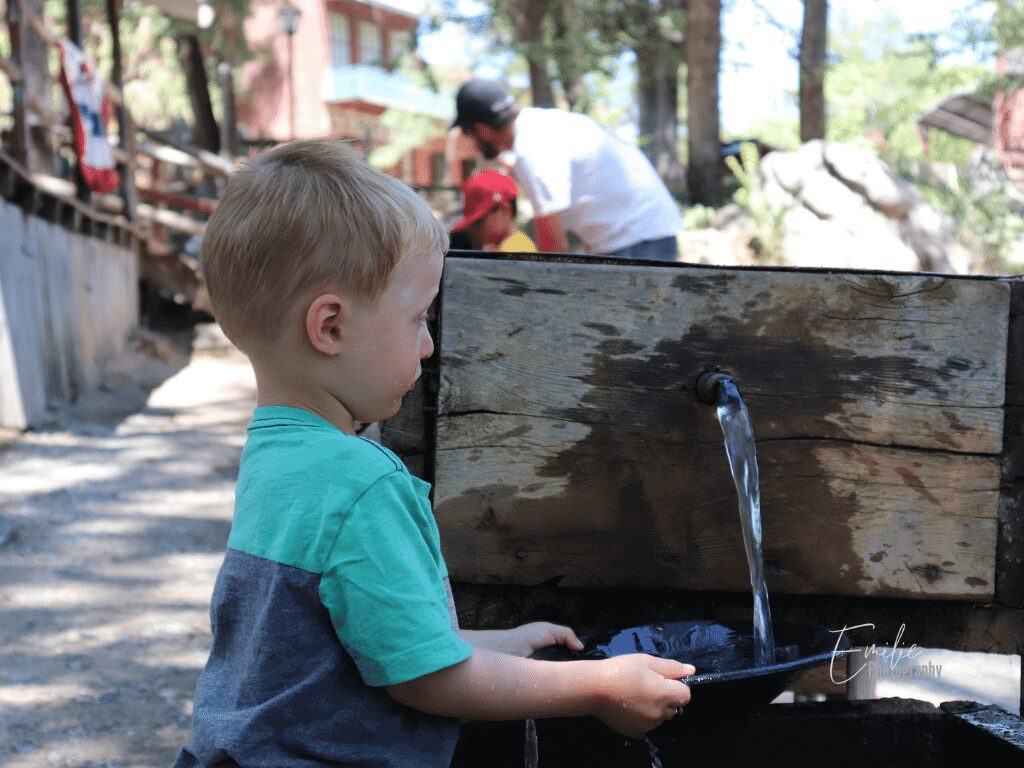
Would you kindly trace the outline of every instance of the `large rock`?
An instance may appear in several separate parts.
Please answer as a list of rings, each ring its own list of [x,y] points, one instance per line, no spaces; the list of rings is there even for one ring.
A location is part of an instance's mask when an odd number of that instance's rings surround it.
[[[796,151],[783,153],[777,152],[770,153],[761,160],[760,168],[762,176],[766,179],[772,180],[792,195],[799,194],[806,180],[824,167],[823,142],[818,139],[805,144]]]
[[[871,205],[892,219],[901,217],[921,198],[913,186],[897,176],[879,159],[869,151],[853,146],[829,141],[824,148],[824,165],[832,175],[867,199]]]
[[[853,233],[817,216],[807,208],[798,208],[787,213],[784,221],[783,254],[786,263],[794,266],[851,269],[914,271],[920,269],[918,259],[914,251],[881,227],[871,232]]]
[[[823,169],[811,174],[802,186],[798,197],[802,204],[821,219],[840,219],[847,213],[863,208],[863,198],[846,185]]]
[[[919,201],[900,222],[900,229],[903,240],[918,254],[921,262],[921,269],[927,271],[945,272],[956,271],[949,253],[950,244],[954,242],[956,230],[954,221],[923,201]]]
[[[777,239],[781,244],[780,261],[794,266],[916,271],[967,272],[967,256],[956,242],[956,223],[932,208],[911,185],[897,176],[879,159],[867,150],[831,142],[811,141],[794,152],[772,152],[761,161],[763,199],[780,223]],[[716,227],[729,235],[725,240],[716,239],[714,248],[705,237],[702,262],[720,263],[722,244],[744,238],[749,242],[757,228],[752,220],[743,224],[735,206],[728,206],[717,216]]]

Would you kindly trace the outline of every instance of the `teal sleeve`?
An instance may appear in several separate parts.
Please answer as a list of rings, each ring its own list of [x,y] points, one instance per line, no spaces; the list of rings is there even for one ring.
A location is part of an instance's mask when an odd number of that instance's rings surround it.
[[[329,612],[336,634],[359,668],[364,681],[371,686],[391,685],[414,679],[463,661],[471,655],[471,646],[459,636],[448,601],[447,572],[440,550],[439,537],[428,500],[416,490],[410,476],[399,470],[379,478],[353,505],[344,516],[322,571],[319,596]]]

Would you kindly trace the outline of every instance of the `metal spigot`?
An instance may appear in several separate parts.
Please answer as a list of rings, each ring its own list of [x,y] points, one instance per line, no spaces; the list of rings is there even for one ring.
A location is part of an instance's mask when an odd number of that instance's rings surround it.
[[[725,380],[732,381],[732,377],[720,372],[708,371],[701,375],[697,381],[696,390],[698,396],[701,401],[710,405],[719,405],[721,400],[721,386]]]

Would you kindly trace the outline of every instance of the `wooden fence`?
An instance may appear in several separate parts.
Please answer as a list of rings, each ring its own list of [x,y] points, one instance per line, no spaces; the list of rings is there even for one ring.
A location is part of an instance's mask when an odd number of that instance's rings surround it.
[[[54,99],[59,74],[49,70],[49,53],[62,33],[77,43],[77,0],[68,0],[68,29],[59,31],[43,15],[41,0],[8,0],[6,20],[11,42],[10,58],[0,58],[0,70],[9,80],[13,94],[12,126],[0,156],[0,164],[13,169],[29,183],[12,202],[27,208],[33,203],[25,199],[41,192],[59,208],[76,207],[110,217],[129,233],[140,257],[141,276],[184,303],[193,301],[198,287],[197,263],[182,247],[187,238],[203,234],[206,221],[216,206],[216,195],[233,172],[234,159],[224,158],[137,125],[122,92],[118,0],[107,0],[107,14],[113,42],[112,80],[104,88],[117,113],[117,131],[111,140],[122,183],[118,194],[91,194],[75,176],[58,177],[57,148],[73,146],[69,110],[55,110],[51,105],[65,102],[64,96]],[[55,222],[50,209],[37,209],[34,213]]]

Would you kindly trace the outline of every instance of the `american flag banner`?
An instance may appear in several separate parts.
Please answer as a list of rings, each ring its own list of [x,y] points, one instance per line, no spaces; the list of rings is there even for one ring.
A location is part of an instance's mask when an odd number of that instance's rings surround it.
[[[110,101],[104,92],[103,83],[78,47],[67,38],[60,38],[57,44],[61,63],[60,80],[71,108],[75,145],[83,178],[91,190],[103,193],[116,190],[120,183],[105,128],[110,118]]]

